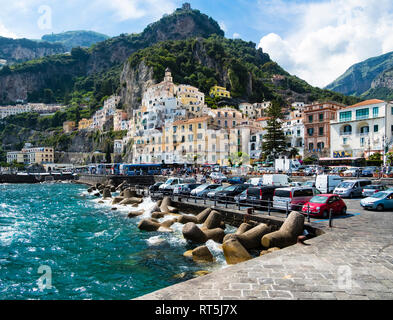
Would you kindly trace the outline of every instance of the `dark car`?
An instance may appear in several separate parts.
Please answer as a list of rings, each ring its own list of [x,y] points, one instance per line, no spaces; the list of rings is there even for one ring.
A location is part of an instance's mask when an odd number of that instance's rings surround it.
[[[376,172],[377,168],[375,167],[368,167],[364,168],[361,172],[360,176],[363,177],[373,177],[374,172]]]
[[[217,198],[219,202],[228,201],[234,201],[234,197],[250,187],[252,186],[249,184],[236,184],[228,187],[221,191],[216,193],[216,198]]]
[[[268,208],[270,201],[270,206],[272,209],[273,205],[273,201],[274,193],[275,189],[279,188],[281,186],[262,186],[260,187],[251,187],[246,190],[246,197],[244,202],[246,202],[248,206],[249,205],[260,208]]]
[[[191,191],[195,189],[201,185],[202,184],[198,183],[196,184],[185,184],[183,188],[180,190],[180,194],[183,195],[190,195]]]
[[[159,190],[159,186],[160,186],[164,183],[162,182],[158,182],[153,185],[149,187],[149,191],[152,192],[158,192]]]
[[[243,177],[235,177],[228,179],[228,183],[233,184],[231,185],[238,184],[242,184],[246,182],[246,179]]]

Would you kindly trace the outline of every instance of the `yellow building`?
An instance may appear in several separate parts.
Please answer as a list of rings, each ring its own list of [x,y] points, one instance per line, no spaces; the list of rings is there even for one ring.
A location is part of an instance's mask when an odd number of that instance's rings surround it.
[[[15,161],[18,163],[30,164],[34,164],[53,163],[54,161],[54,149],[50,147],[37,147],[35,148],[25,148],[20,151],[13,151],[7,153],[7,163],[11,163]]]
[[[92,127],[93,121],[93,119],[86,119],[84,118],[80,120],[78,126],[78,130],[87,130]]]
[[[215,97],[222,97],[231,98],[230,92],[224,87],[216,86],[215,86],[210,89],[210,96]]]
[[[201,92],[195,87],[187,85],[180,85],[176,87],[176,90],[177,98],[181,105],[186,108],[189,112],[196,113],[201,113],[203,107],[205,103],[205,97],[204,93]]]
[[[67,121],[63,123],[63,129],[65,133],[68,133],[74,130],[75,128],[75,121]]]

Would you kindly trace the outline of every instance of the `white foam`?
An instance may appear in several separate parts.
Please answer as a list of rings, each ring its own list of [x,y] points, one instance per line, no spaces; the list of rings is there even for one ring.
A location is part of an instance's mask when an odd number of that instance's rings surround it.
[[[146,240],[147,241],[149,245],[153,246],[158,245],[164,242],[165,242],[165,238],[164,240],[161,236],[156,236],[152,237]]]

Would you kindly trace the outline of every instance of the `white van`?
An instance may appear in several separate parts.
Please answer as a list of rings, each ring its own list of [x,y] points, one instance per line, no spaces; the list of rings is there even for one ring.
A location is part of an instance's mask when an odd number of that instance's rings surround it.
[[[254,186],[258,186],[263,185],[263,178],[250,178],[246,183]]]
[[[173,178],[169,178],[166,182],[159,187],[159,191],[168,192],[173,192],[174,189],[176,185],[182,184],[185,183],[196,183],[195,179],[191,179]]]
[[[323,193],[332,193],[337,186],[344,180],[343,178],[337,175],[317,175],[316,180],[316,188]]]
[[[289,180],[287,175],[283,174],[268,174],[263,176],[263,185],[285,186],[288,186],[289,184]]]

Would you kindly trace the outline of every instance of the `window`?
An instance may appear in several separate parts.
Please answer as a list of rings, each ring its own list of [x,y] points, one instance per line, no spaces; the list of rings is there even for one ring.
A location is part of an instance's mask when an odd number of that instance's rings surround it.
[[[202,140],[202,136],[203,137],[202,133],[199,133],[197,136],[198,141],[199,140]]]
[[[198,123],[198,129],[202,129],[202,124],[200,123]]]
[[[317,145],[317,149],[322,150],[324,149],[324,142],[319,142]]]
[[[346,112],[340,112],[340,122],[344,122],[351,121],[352,117],[352,111],[348,111]]]
[[[379,113],[379,107],[374,107],[373,110],[373,117],[378,117]]]
[[[379,130],[379,126],[378,125],[374,125],[374,132],[378,132]]]
[[[314,148],[314,147],[313,143],[309,143],[309,151],[313,150]]]
[[[369,118],[369,108],[365,108],[365,109],[356,110],[356,119],[358,120],[365,119]]]
[[[369,132],[369,126],[365,126],[360,129],[360,133],[363,134],[367,135]]]
[[[319,127],[319,135],[322,136],[324,135],[324,127]]]
[[[360,146],[363,147],[364,147],[365,143],[365,138],[360,138]]]
[[[320,114],[319,115],[319,121],[322,122],[323,122],[324,118],[324,114],[322,113]]]
[[[189,131],[192,131],[192,125],[189,125]]]
[[[348,138],[343,138],[343,145],[347,145],[348,143]]]
[[[313,121],[313,115],[310,115],[309,118],[309,123],[312,123]]]
[[[306,131],[308,131],[308,135],[311,136],[313,136],[314,130],[314,128],[310,128]]]
[[[352,126],[350,125],[346,125],[345,127],[344,125],[343,132],[345,134],[351,134],[352,132]]]

